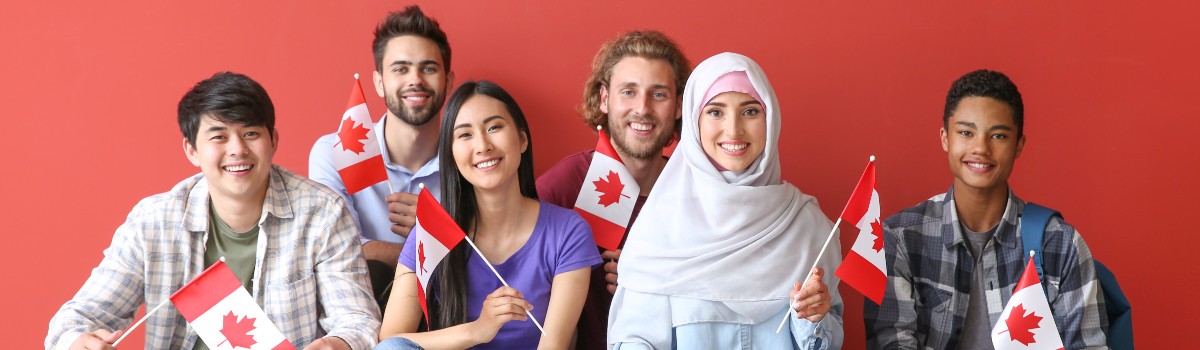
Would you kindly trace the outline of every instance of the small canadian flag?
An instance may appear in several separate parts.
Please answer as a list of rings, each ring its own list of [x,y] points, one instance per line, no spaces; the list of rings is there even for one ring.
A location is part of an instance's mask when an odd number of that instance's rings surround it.
[[[348,102],[346,110],[342,117],[337,135],[339,140],[331,149],[333,163],[343,181],[348,193],[352,194],[380,182],[388,180],[388,176],[377,137],[373,129],[374,122],[368,110],[362,90],[356,73],[351,95]]]
[[[992,331],[992,341],[995,349],[1060,349],[1064,347],[1049,305],[1038,277],[1032,255],[1021,278]]]
[[[877,304],[881,304],[886,290],[886,264],[883,233],[880,217],[879,193],[877,189],[874,158],[873,156],[839,218],[843,221],[854,223],[860,231],[853,245],[835,274],[844,282],[857,290]]]
[[[606,132],[600,129],[594,155],[575,205],[575,209],[588,223],[592,230],[597,245],[608,250],[618,250],[633,212],[636,201],[640,193],[640,189],[614,149]]]
[[[410,236],[417,241],[417,251],[415,265],[415,272],[418,278],[418,299],[428,325],[429,317],[426,294],[426,290],[429,285],[432,274],[446,255],[465,238],[465,234],[461,229],[427,189],[422,188],[418,195],[418,200],[416,206],[416,222]]]
[[[211,349],[248,349],[252,350],[267,349],[294,349],[293,345],[287,340],[246,290],[234,274],[223,261],[218,261],[172,295],[170,299],[175,308],[181,313],[203,342]]]

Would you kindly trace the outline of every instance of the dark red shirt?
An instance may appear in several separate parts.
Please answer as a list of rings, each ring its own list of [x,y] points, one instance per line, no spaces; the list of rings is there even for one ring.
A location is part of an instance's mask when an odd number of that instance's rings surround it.
[[[566,208],[573,208],[596,150],[587,150],[566,157],[537,179],[538,199]],[[579,321],[577,331],[576,348],[582,350],[607,350],[607,321],[613,294],[608,292],[603,268],[592,269],[587,296]],[[628,227],[632,225],[646,200],[646,196],[638,196]]]

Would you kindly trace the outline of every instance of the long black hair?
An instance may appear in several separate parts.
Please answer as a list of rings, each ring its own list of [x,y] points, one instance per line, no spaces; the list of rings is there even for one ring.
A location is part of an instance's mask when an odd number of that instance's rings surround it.
[[[517,173],[521,194],[532,199],[538,199],[533,168],[533,144],[527,121],[516,101],[500,86],[488,80],[476,81],[468,81],[459,86],[449,98],[444,109],[439,141],[440,172],[442,188],[441,203],[460,228],[470,229],[477,223],[479,210],[473,185],[464,178],[458,168],[453,155],[454,128],[459,111],[464,103],[473,96],[482,95],[501,101],[506,107],[519,133],[523,134],[528,146],[521,156]],[[467,322],[468,308],[477,306],[467,305],[467,281],[466,266],[471,250],[466,244],[460,244],[451,251],[433,274],[435,281],[425,295],[438,295],[438,302],[429,302],[430,330],[442,329]],[[491,278],[491,276],[476,276],[476,278]]]

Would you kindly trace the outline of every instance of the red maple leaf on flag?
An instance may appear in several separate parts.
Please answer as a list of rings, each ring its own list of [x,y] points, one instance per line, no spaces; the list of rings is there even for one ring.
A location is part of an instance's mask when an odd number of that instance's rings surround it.
[[[1029,312],[1029,315],[1025,315],[1026,311],[1022,304],[1017,304],[1011,311],[1009,316],[1005,321],[1011,340],[1017,341],[1027,346],[1035,342],[1034,335],[1031,330],[1040,328],[1039,324],[1043,317],[1037,316],[1035,312]]]
[[[344,150],[350,151],[357,154],[365,151],[364,147],[365,143],[363,141],[367,140],[367,134],[370,130],[363,127],[362,124],[356,125],[354,120],[350,118],[344,118],[338,132],[339,142]]]
[[[872,248],[878,252],[882,250],[884,246],[883,234],[880,220],[878,218],[870,224],[872,229],[872,233],[875,237]]]
[[[222,329],[220,330],[221,334],[225,336],[231,347],[235,348],[239,347],[249,349],[256,343],[252,335],[247,334],[255,329],[255,318],[244,317],[239,321],[231,310],[229,313],[223,316]],[[225,342],[220,343],[216,345],[219,346]]]
[[[621,181],[619,175],[610,170],[609,174],[606,177],[602,177],[592,183],[596,186],[595,191],[601,193],[598,203],[606,207],[619,202],[621,197],[629,198],[630,197],[621,193],[626,186]]]

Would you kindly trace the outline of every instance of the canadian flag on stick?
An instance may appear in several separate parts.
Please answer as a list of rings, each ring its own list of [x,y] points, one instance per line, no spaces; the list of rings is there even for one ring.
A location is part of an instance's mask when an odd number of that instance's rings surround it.
[[[355,74],[355,81],[347,107],[339,125],[339,129],[337,133],[339,140],[331,149],[333,163],[343,181],[348,193],[352,194],[380,182],[389,180],[376,134],[373,130],[374,123],[367,107],[357,74]]]
[[[618,250],[633,212],[634,206],[640,193],[640,189],[614,149],[606,132],[599,130],[598,141],[594,155],[575,205],[575,209],[588,223],[592,230],[597,245],[608,250]]]
[[[1063,349],[1063,345],[1049,305],[1037,274],[1032,254],[1023,274],[992,332],[992,341],[995,349]]]
[[[880,217],[879,194],[877,190],[874,156],[867,166],[838,221],[853,222],[860,232],[844,260],[835,273],[841,280],[857,290],[877,304],[881,304],[886,290],[886,261],[884,253],[884,241]]]
[[[417,240],[417,250],[415,268],[418,279],[418,300],[426,319],[426,323],[429,324],[429,313],[425,293],[433,273],[446,255],[465,238],[465,234],[426,188],[422,187],[418,195],[418,200],[416,206],[416,221],[410,237]]]
[[[248,349],[252,350],[267,349],[294,349],[293,345],[286,339],[246,290],[234,274],[223,261],[218,261],[193,280],[177,291],[170,298],[171,302],[210,349]]]

